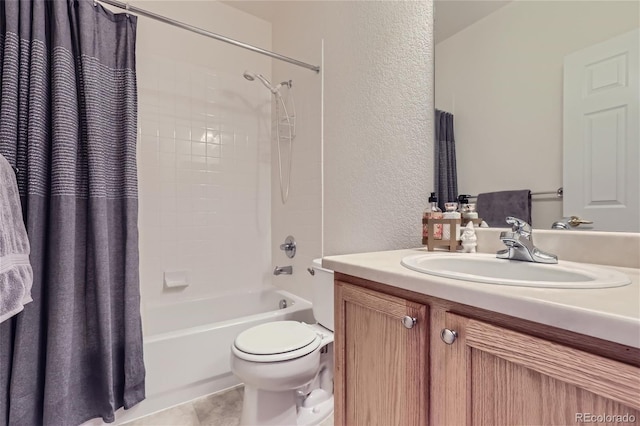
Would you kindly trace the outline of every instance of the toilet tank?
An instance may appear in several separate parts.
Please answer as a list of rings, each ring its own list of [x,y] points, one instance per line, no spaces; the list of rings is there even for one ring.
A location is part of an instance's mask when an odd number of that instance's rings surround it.
[[[312,281],[312,301],[314,318],[320,324],[329,330],[334,331],[334,274],[332,270],[326,269],[321,266],[322,259],[313,259],[312,266],[314,273]]]

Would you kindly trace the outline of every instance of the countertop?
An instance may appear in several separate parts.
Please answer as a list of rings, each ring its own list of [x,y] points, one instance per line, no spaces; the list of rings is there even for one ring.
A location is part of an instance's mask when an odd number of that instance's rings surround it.
[[[621,287],[598,289],[560,289],[521,287],[478,283],[439,277],[413,271],[401,265],[400,260],[406,256],[430,252],[422,248],[323,257],[323,267],[342,273],[393,286],[399,288],[516,317],[633,347],[640,348],[640,269],[595,265],[604,268],[615,269],[629,276],[631,284]]]

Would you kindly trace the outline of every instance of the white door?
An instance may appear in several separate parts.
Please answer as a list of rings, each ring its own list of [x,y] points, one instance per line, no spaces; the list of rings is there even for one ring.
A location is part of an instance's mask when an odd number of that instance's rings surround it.
[[[640,91],[640,30],[635,30],[571,54],[564,58],[564,105],[563,156],[564,216],[576,216],[594,221],[593,230],[640,232],[640,111],[639,107]]]

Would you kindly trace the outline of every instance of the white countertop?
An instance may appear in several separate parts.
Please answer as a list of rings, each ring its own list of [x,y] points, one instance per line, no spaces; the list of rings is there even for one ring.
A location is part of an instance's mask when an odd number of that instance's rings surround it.
[[[522,287],[477,283],[434,276],[410,270],[399,263],[406,256],[429,252],[425,249],[399,250],[323,257],[323,267],[342,273],[393,286],[399,288],[540,323],[633,347],[640,348],[640,269],[603,266],[598,267],[615,269],[629,276],[633,283],[622,287],[595,289],[557,289]]]

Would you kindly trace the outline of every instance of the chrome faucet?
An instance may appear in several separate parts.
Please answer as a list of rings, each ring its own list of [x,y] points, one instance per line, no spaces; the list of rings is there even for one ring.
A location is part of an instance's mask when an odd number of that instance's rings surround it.
[[[558,259],[555,255],[544,252],[534,246],[532,238],[532,228],[528,223],[521,219],[513,217],[507,217],[505,221],[513,226],[511,231],[501,232],[500,239],[508,248],[498,251],[496,257],[502,259],[525,261],[539,263],[543,263],[554,264],[558,263]]]
[[[566,220],[561,220],[553,223],[551,228],[554,229],[559,229],[566,230],[570,229],[570,227],[567,222]]]
[[[279,267],[281,266],[276,266],[274,269],[273,274],[277,276],[278,275],[292,275],[292,266],[287,266]]]

